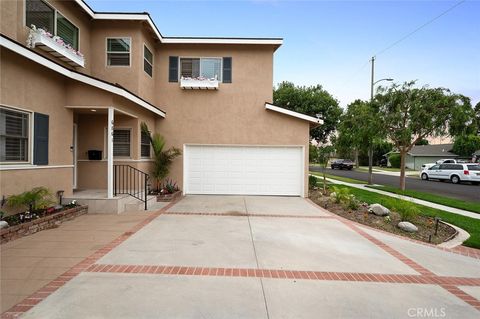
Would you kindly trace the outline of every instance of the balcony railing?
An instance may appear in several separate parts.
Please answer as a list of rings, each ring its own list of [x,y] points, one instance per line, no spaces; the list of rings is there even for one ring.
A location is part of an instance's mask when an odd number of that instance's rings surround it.
[[[84,67],[85,63],[84,58],[82,54],[71,47],[63,41],[63,39],[57,36],[53,36],[49,33],[42,29],[36,28],[32,25],[27,43],[28,47],[33,48],[37,47],[49,53],[63,61],[75,67]]]
[[[216,78],[214,79],[203,78],[199,77],[200,78],[181,77],[180,82],[180,87],[183,89],[190,89],[217,90],[219,86],[219,82]]]

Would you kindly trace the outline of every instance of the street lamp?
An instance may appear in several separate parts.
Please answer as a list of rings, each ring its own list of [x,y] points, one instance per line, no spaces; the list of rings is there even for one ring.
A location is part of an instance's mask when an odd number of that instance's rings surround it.
[[[393,79],[391,78],[386,78],[375,81],[374,80],[374,68],[375,56],[373,56],[371,60],[372,64],[371,75],[371,101],[373,100],[374,90],[374,85],[382,81],[393,81]]]

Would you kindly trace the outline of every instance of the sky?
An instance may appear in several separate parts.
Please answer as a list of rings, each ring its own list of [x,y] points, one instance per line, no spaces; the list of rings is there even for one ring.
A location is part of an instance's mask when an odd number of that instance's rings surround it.
[[[449,88],[452,92],[470,96],[473,105],[480,101],[480,0],[467,0],[436,20],[417,31],[404,40],[385,51],[391,45],[459,2],[442,0],[436,1],[297,1],[271,0],[214,1],[114,0],[85,0],[95,11],[149,12],[163,36],[283,37],[285,43],[276,51],[274,59],[274,85],[285,80],[300,85],[321,85],[340,102],[342,108],[358,98],[369,99],[371,69],[369,61],[372,56],[376,56],[375,79],[392,78],[397,82],[417,80],[418,85]]]

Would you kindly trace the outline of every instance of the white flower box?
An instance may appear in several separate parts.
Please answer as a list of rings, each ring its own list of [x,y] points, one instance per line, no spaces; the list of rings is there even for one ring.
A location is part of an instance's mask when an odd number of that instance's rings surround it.
[[[85,60],[83,56],[77,51],[65,44],[64,44],[62,39],[58,37],[53,37],[48,33],[41,29],[34,28],[33,25],[29,36],[28,43],[28,47],[33,48],[37,47],[49,53],[63,61],[75,67],[85,67]]]
[[[217,90],[219,86],[219,81],[216,79],[199,78],[195,78],[181,77],[180,82],[180,87],[183,89],[200,89],[213,90]]]

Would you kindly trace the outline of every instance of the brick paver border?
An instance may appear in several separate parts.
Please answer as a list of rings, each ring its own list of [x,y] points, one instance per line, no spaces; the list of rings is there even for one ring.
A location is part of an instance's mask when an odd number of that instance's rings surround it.
[[[432,284],[440,286],[455,296],[471,305],[480,312],[480,301],[462,290],[457,286],[480,286],[480,278],[455,277],[439,276],[359,228],[359,225],[431,247],[475,258],[480,259],[480,253],[472,253],[467,249],[457,251],[432,245],[386,232],[364,225],[359,224],[329,212],[307,199],[313,206],[328,214],[327,216],[309,215],[296,215],[237,213],[220,213],[168,212],[166,211],[184,197],[180,197],[158,211],[152,214],[132,228],[129,232],[123,234],[57,278],[2,314],[0,319],[16,318],[32,308],[68,282],[82,272],[123,273],[176,275],[252,277],[283,279],[321,280],[338,281],[397,283],[420,284]],[[419,273],[419,275],[380,274],[370,273],[328,272],[273,269],[260,269],[192,267],[173,265],[122,265],[96,264],[97,261],[138,231],[162,214],[169,215],[233,216],[290,218],[333,219],[338,220],[365,238]]]

